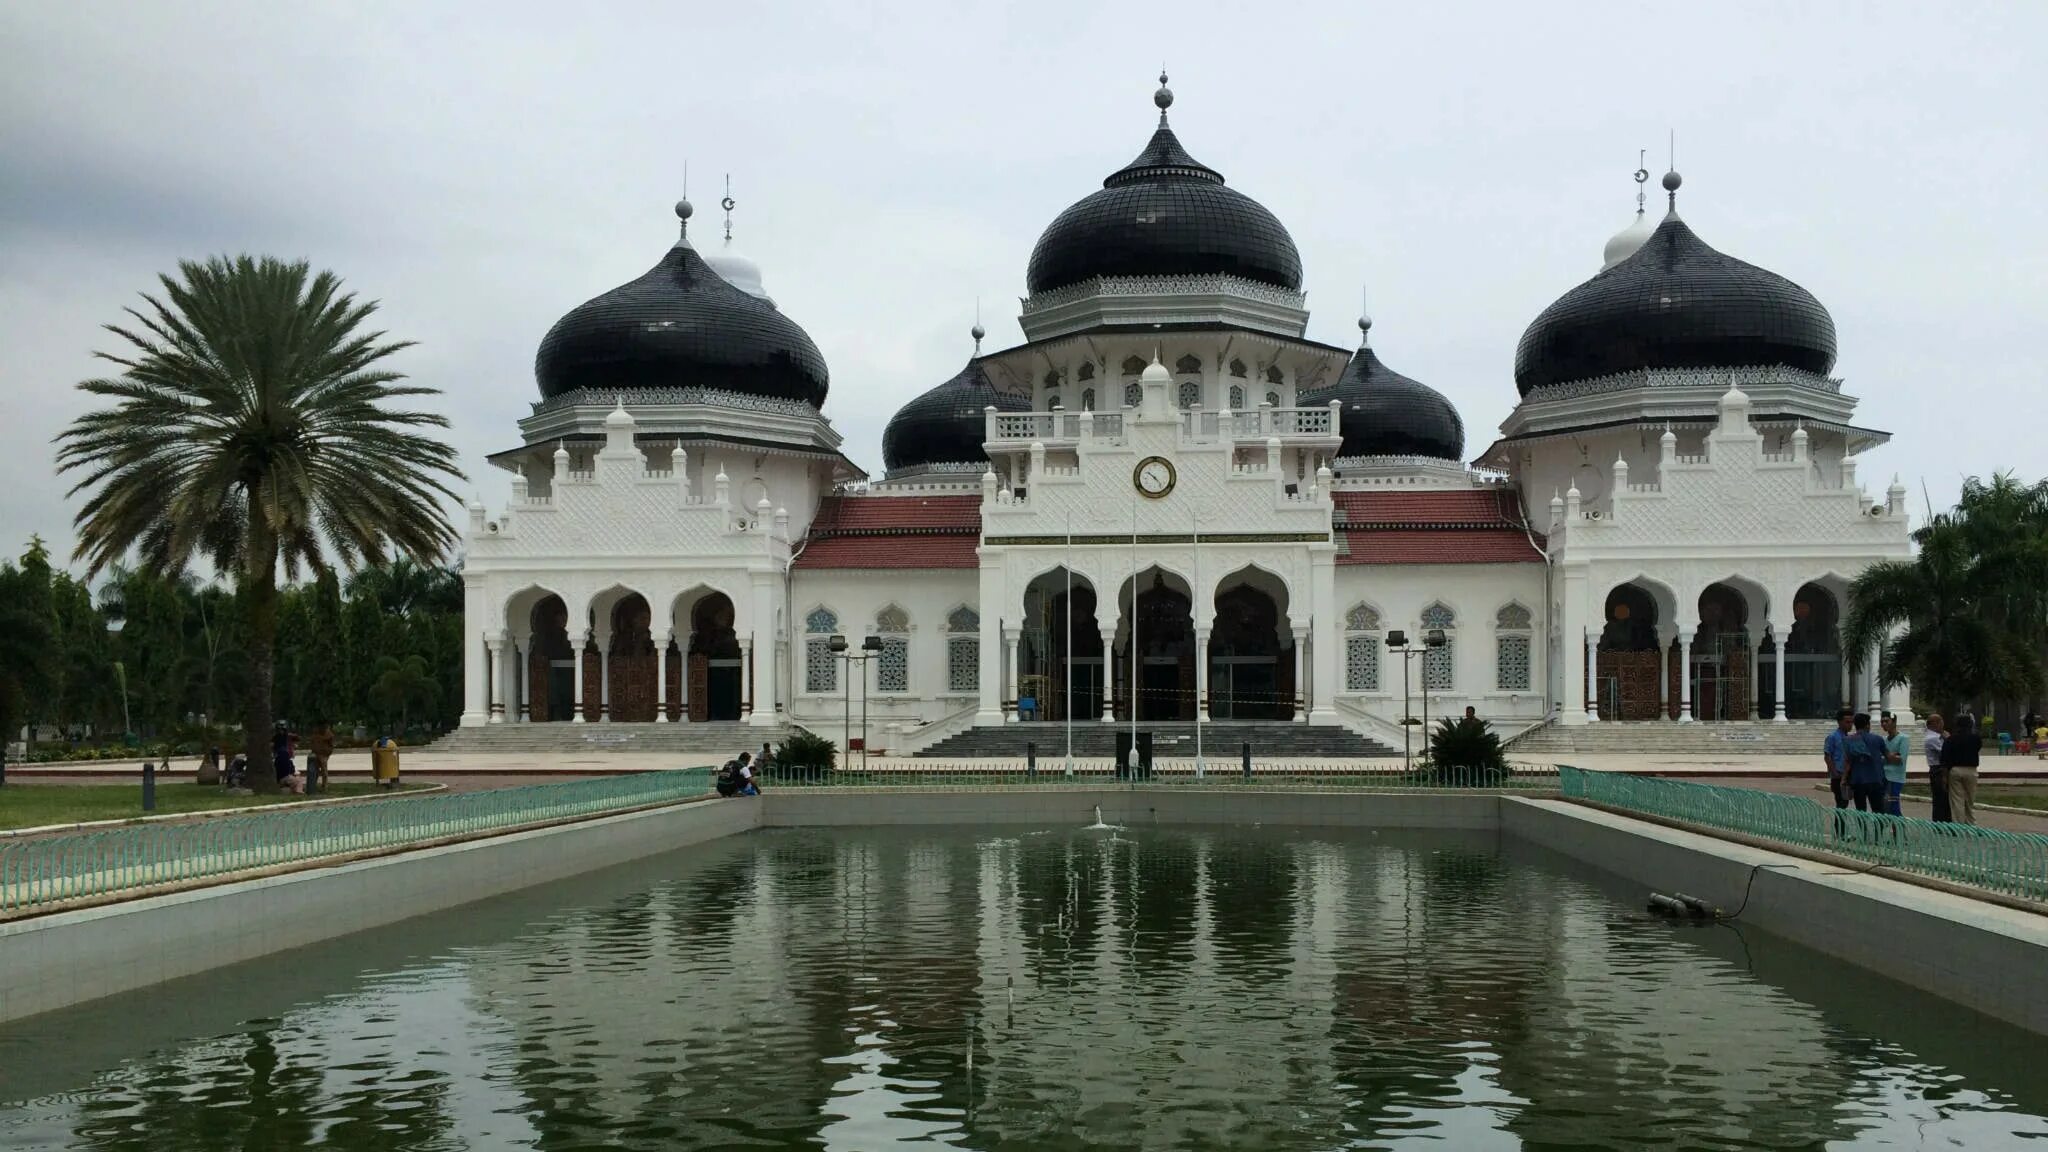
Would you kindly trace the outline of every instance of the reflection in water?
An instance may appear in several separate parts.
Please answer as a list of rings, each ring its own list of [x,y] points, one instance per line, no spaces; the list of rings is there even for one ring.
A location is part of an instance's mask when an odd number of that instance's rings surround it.
[[[1,1148],[819,1148],[865,1151],[918,1143],[977,1148],[1640,1148],[1999,1147],[2048,1136],[2038,1070],[2048,1046],[1742,928],[1655,923],[1592,878],[1484,839],[1302,830],[1010,832],[893,830],[763,832],[493,906],[297,954],[274,972],[319,971],[326,997],[265,1004],[263,1019],[221,1014],[245,983],[238,972],[112,1002],[189,1017],[187,1030],[138,1041],[120,1011],[57,1013],[0,1033]],[[6,1077],[36,1051],[56,1056],[27,1100]],[[385,952],[400,932],[419,942],[411,953]]]

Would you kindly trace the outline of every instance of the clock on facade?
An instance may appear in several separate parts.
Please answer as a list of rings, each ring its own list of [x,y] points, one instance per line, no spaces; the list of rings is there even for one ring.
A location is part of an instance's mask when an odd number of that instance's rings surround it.
[[[1152,456],[1140,461],[1134,469],[1133,481],[1139,492],[1149,498],[1157,499],[1166,496],[1173,488],[1177,479],[1174,465],[1164,457]]]

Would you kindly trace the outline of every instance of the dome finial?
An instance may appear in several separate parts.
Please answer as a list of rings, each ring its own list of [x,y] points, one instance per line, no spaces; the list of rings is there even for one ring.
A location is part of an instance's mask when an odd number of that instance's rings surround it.
[[[1638,217],[1645,213],[1646,194],[1645,187],[1650,175],[1646,165],[1646,149],[1639,149],[1639,166],[1632,177],[1638,186],[1636,197]]]
[[[1369,313],[1367,290],[1361,288],[1361,312],[1357,322],[1359,328],[1361,332],[1361,349],[1369,345],[1369,333],[1373,323]]]
[[[981,301],[977,296],[976,303],[975,321],[970,331],[974,344],[974,354],[979,357],[981,342],[986,333],[981,321]]]
[[[1661,182],[1668,195],[1668,210],[1675,215],[1675,204],[1676,192],[1682,184],[1682,178],[1675,168],[1675,129],[1670,133],[1670,161],[1668,169]]]
[[[693,214],[694,210],[690,201],[685,197],[677,201],[674,206],[674,212],[679,222],[679,237],[678,244],[688,246],[688,221]]]
[[[1154,94],[1153,101],[1160,111],[1160,123],[1162,127],[1167,125],[1167,112],[1174,100],[1174,96],[1168,85],[1168,75],[1163,65],[1159,78],[1159,87]]]
[[[731,194],[731,180],[729,172],[725,177],[725,194],[720,203],[725,213],[724,224],[724,243],[730,247],[732,236],[732,211],[736,206],[736,202]]]

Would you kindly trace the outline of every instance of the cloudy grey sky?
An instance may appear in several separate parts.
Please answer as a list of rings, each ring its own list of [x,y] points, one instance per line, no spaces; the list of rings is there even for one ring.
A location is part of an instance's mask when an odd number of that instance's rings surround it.
[[[1677,129],[1685,217],[1709,244],[1800,281],[1832,310],[1860,422],[1897,433],[1860,473],[1875,490],[1895,472],[1950,503],[1964,473],[2048,471],[2048,218],[2037,207],[2048,176],[2047,4],[1765,3],[1142,4],[492,3],[168,3],[18,0],[0,8],[0,553],[38,532],[69,549],[72,511],[50,461],[107,323],[179,258],[240,251],[309,258],[382,303],[387,328],[421,343],[400,366],[439,389],[474,489],[497,506],[507,486],[482,456],[515,443],[538,339],[563,311],[646,270],[670,241],[687,161],[702,241],[715,237],[719,175],[735,175],[739,238],[782,308],[810,331],[831,365],[830,415],[856,461],[878,472],[880,429],[898,404],[958,370],[979,295],[994,347],[1013,342],[1026,258],[1040,229],[1141,148],[1156,118],[1149,99],[1162,60],[1172,73],[1174,126],[1191,152],[1280,216],[1304,255],[1314,338],[1351,345],[1361,285],[1370,287],[1375,343],[1387,363],[1444,391],[1462,410],[1475,453],[1511,408],[1514,343],[1540,308],[1597,269],[1602,242],[1630,218],[1638,148],[1661,173],[1667,129]]]

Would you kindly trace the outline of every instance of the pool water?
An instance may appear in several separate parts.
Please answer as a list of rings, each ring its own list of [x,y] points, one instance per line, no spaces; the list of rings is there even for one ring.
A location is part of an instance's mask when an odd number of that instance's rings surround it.
[[[1509,840],[1309,829],[935,830],[766,831],[0,1028],[0,1148],[168,1149],[821,1148],[866,1152],[922,1143],[980,1149],[1819,1149],[2048,1147],[2048,1043],[1736,924],[1668,924],[1642,914],[1639,891]]]

